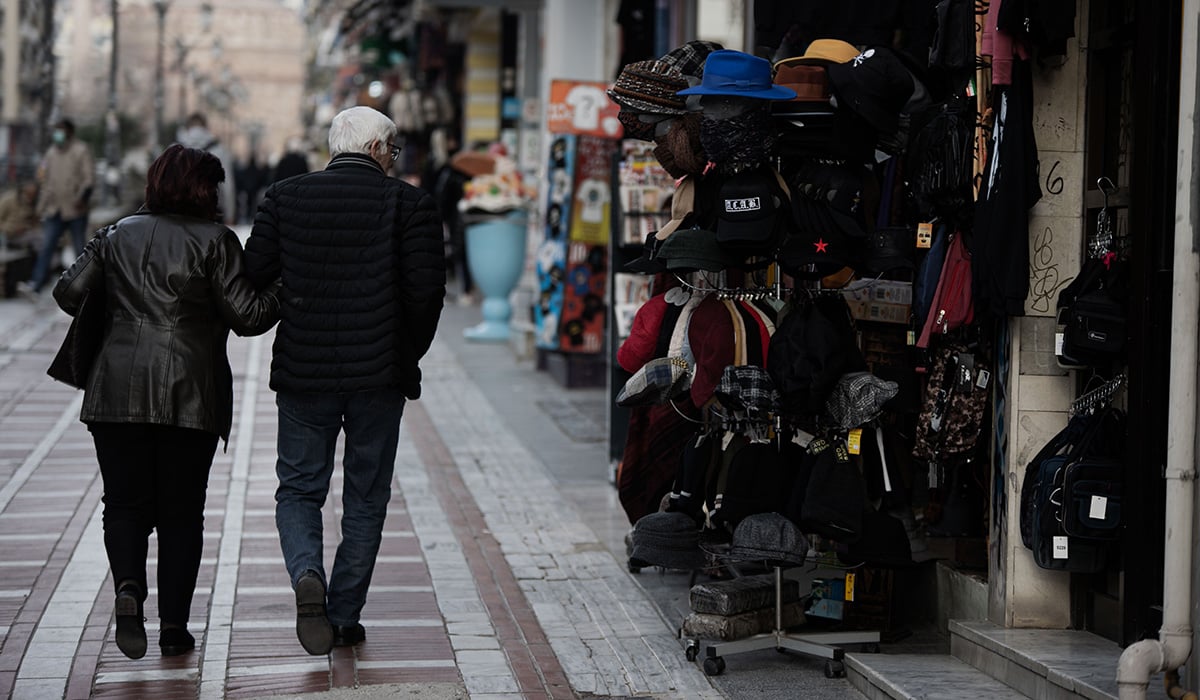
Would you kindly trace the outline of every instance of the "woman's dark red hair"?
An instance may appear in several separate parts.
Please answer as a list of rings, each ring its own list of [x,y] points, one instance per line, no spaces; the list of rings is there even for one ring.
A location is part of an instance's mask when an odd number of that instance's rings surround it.
[[[225,173],[219,159],[207,152],[174,144],[167,148],[151,165],[148,171],[145,192],[147,208],[154,213],[183,215],[214,221],[222,220],[218,204],[218,186],[225,178]]]

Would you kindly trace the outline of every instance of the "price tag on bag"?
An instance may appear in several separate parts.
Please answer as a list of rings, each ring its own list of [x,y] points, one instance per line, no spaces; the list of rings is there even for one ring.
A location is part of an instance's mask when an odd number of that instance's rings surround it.
[[[844,600],[847,601],[853,602],[855,598],[855,573],[847,573],[845,577],[845,591]]]
[[[847,445],[849,453],[853,455],[857,455],[861,453],[861,446],[862,428],[856,428],[849,431],[847,437]]]
[[[1052,555],[1053,559],[1068,559],[1068,536],[1054,536],[1052,539]]]
[[[930,249],[932,242],[932,233],[933,231],[931,222],[920,222],[917,227],[916,246],[919,249]]]
[[[1107,509],[1107,498],[1103,496],[1095,495],[1091,498],[1089,510],[1089,519],[1105,521]]]

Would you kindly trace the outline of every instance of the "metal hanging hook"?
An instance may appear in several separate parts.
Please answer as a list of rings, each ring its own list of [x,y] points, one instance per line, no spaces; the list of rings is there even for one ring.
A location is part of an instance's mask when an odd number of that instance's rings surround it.
[[[1107,209],[1109,204],[1109,196],[1117,193],[1119,189],[1108,176],[1100,176],[1096,182],[1097,186],[1103,194],[1104,200],[1104,208]]]

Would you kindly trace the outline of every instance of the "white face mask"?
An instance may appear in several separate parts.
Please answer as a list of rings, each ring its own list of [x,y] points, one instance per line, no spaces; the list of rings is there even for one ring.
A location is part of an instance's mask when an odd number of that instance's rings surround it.
[[[55,129],[52,134],[52,139],[55,144],[60,145],[64,144],[66,141],[66,132],[60,129]]]

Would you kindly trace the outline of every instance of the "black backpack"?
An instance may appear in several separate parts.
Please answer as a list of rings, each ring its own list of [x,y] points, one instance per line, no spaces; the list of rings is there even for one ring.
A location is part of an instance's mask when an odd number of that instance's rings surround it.
[[[783,410],[790,414],[818,415],[823,412],[826,400],[839,379],[846,373],[866,370],[866,364],[858,347],[851,314],[843,298],[839,296],[819,296],[795,306],[786,314],[769,342],[767,370],[779,391]]]

